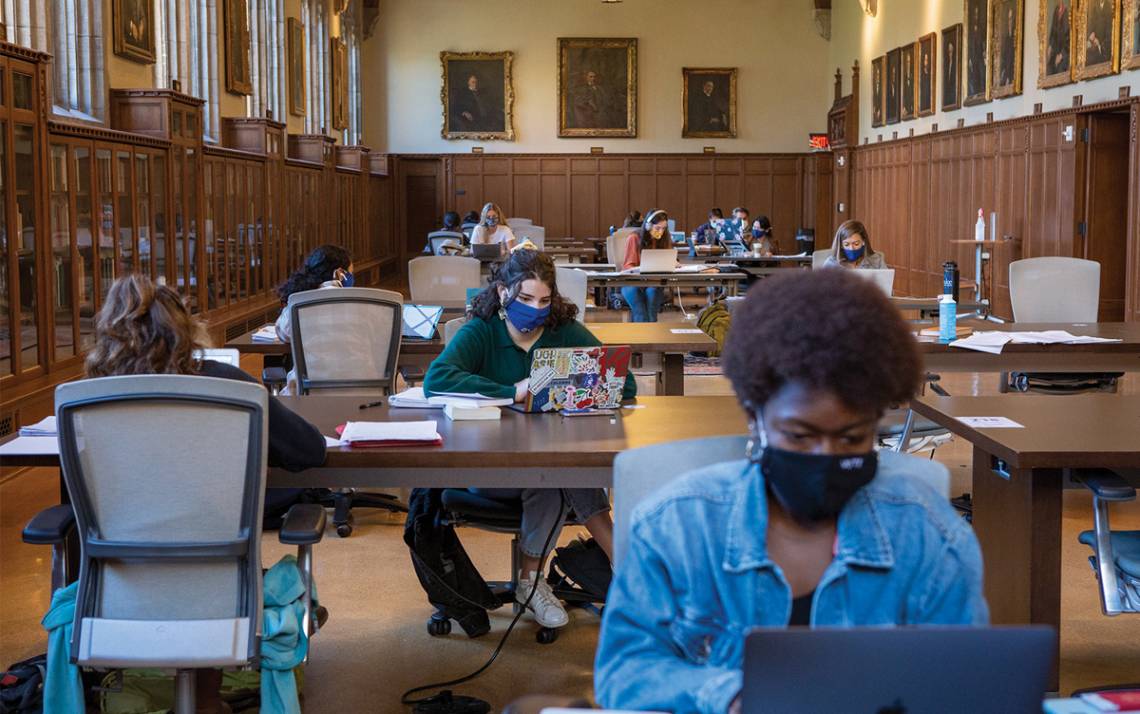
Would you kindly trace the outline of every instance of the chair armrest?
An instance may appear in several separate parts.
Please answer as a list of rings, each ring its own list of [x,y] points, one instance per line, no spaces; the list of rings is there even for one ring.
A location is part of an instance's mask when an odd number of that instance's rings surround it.
[[[325,508],[318,504],[295,504],[287,512],[279,532],[279,541],[284,544],[295,545],[311,545],[319,542],[323,539],[327,516]]]
[[[27,544],[52,545],[64,542],[75,527],[75,519],[73,510],[70,505],[64,504],[50,507],[39,512],[30,520],[23,530],[21,539]]]
[[[1108,469],[1088,469],[1076,471],[1075,476],[1091,490],[1096,498],[1106,501],[1130,501],[1136,499],[1136,489],[1121,476]]]
[[[272,384],[279,384],[284,385],[287,381],[287,371],[282,367],[267,367],[263,369],[262,376],[263,384],[269,385]]]

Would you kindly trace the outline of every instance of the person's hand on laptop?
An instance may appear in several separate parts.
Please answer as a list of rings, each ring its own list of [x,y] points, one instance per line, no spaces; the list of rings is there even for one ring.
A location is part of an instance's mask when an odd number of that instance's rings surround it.
[[[525,401],[529,388],[529,377],[515,383],[515,402],[520,403]]]

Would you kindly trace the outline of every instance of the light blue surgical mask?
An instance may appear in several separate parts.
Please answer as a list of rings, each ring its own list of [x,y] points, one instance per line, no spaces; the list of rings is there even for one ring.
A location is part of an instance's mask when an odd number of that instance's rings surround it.
[[[535,308],[516,299],[510,302],[505,308],[507,318],[516,329],[523,333],[529,333],[543,325],[550,313],[551,309],[549,305],[542,308]]]
[[[857,249],[850,249],[844,248],[843,251],[846,258],[849,262],[854,262],[862,258],[865,252],[865,246],[862,246]]]

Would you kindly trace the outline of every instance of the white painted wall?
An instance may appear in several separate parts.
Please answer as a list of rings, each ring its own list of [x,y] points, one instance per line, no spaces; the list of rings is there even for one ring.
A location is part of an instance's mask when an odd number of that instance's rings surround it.
[[[1140,93],[1140,70],[1123,70],[1121,74],[1047,89],[1037,89],[1039,55],[1038,32],[1039,0],[1025,0],[1023,75],[1023,94],[945,113],[939,110],[935,115],[872,129],[871,124],[872,93],[871,88],[871,63],[874,58],[930,32],[939,33],[939,68],[941,60],[941,30],[954,24],[964,22],[964,0],[877,0],[878,9],[876,17],[865,16],[858,0],[834,0],[832,13],[831,72],[838,66],[842,68],[845,76],[845,92],[849,91],[850,67],[857,58],[861,68],[859,144],[868,138],[873,144],[880,133],[886,141],[897,130],[900,138],[906,137],[912,127],[917,135],[928,133],[933,123],[938,123],[941,131],[956,128],[959,117],[964,119],[967,126],[985,122],[986,114],[993,111],[995,121],[1032,114],[1035,103],[1042,102],[1044,112],[1070,107],[1074,95],[1081,94],[1085,105],[1117,98],[1119,86],[1130,85],[1133,97]]]
[[[397,153],[467,153],[474,144],[488,152],[588,152],[590,146],[603,146],[607,152],[700,152],[704,146],[715,146],[719,152],[806,152],[809,132],[826,131],[826,114],[832,99],[828,43],[816,33],[810,0],[632,0],[606,5],[597,0],[383,0],[375,33],[362,47],[365,143],[375,150]],[[557,137],[557,37],[638,37],[639,93],[638,137],[634,139],[561,139]],[[449,141],[441,138],[441,72],[439,51],[514,51],[515,141]],[[682,139],[682,66],[705,67],[738,67],[738,139]]]

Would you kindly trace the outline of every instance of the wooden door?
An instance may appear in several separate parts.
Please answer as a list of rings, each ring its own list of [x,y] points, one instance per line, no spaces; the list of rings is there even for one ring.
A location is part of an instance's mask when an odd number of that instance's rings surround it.
[[[402,252],[405,261],[415,257],[421,253],[426,243],[427,234],[438,227],[442,212],[442,199],[440,162],[435,159],[400,159],[400,174],[402,178],[403,206],[403,231]]]
[[[1086,153],[1084,216],[1082,220],[1085,231],[1083,246],[1078,242],[1077,256],[1100,262],[1101,268],[1100,305],[1098,319],[1102,321],[1123,321],[1125,312],[1127,260],[1129,141],[1129,117],[1127,113],[1097,113],[1089,115]]]

